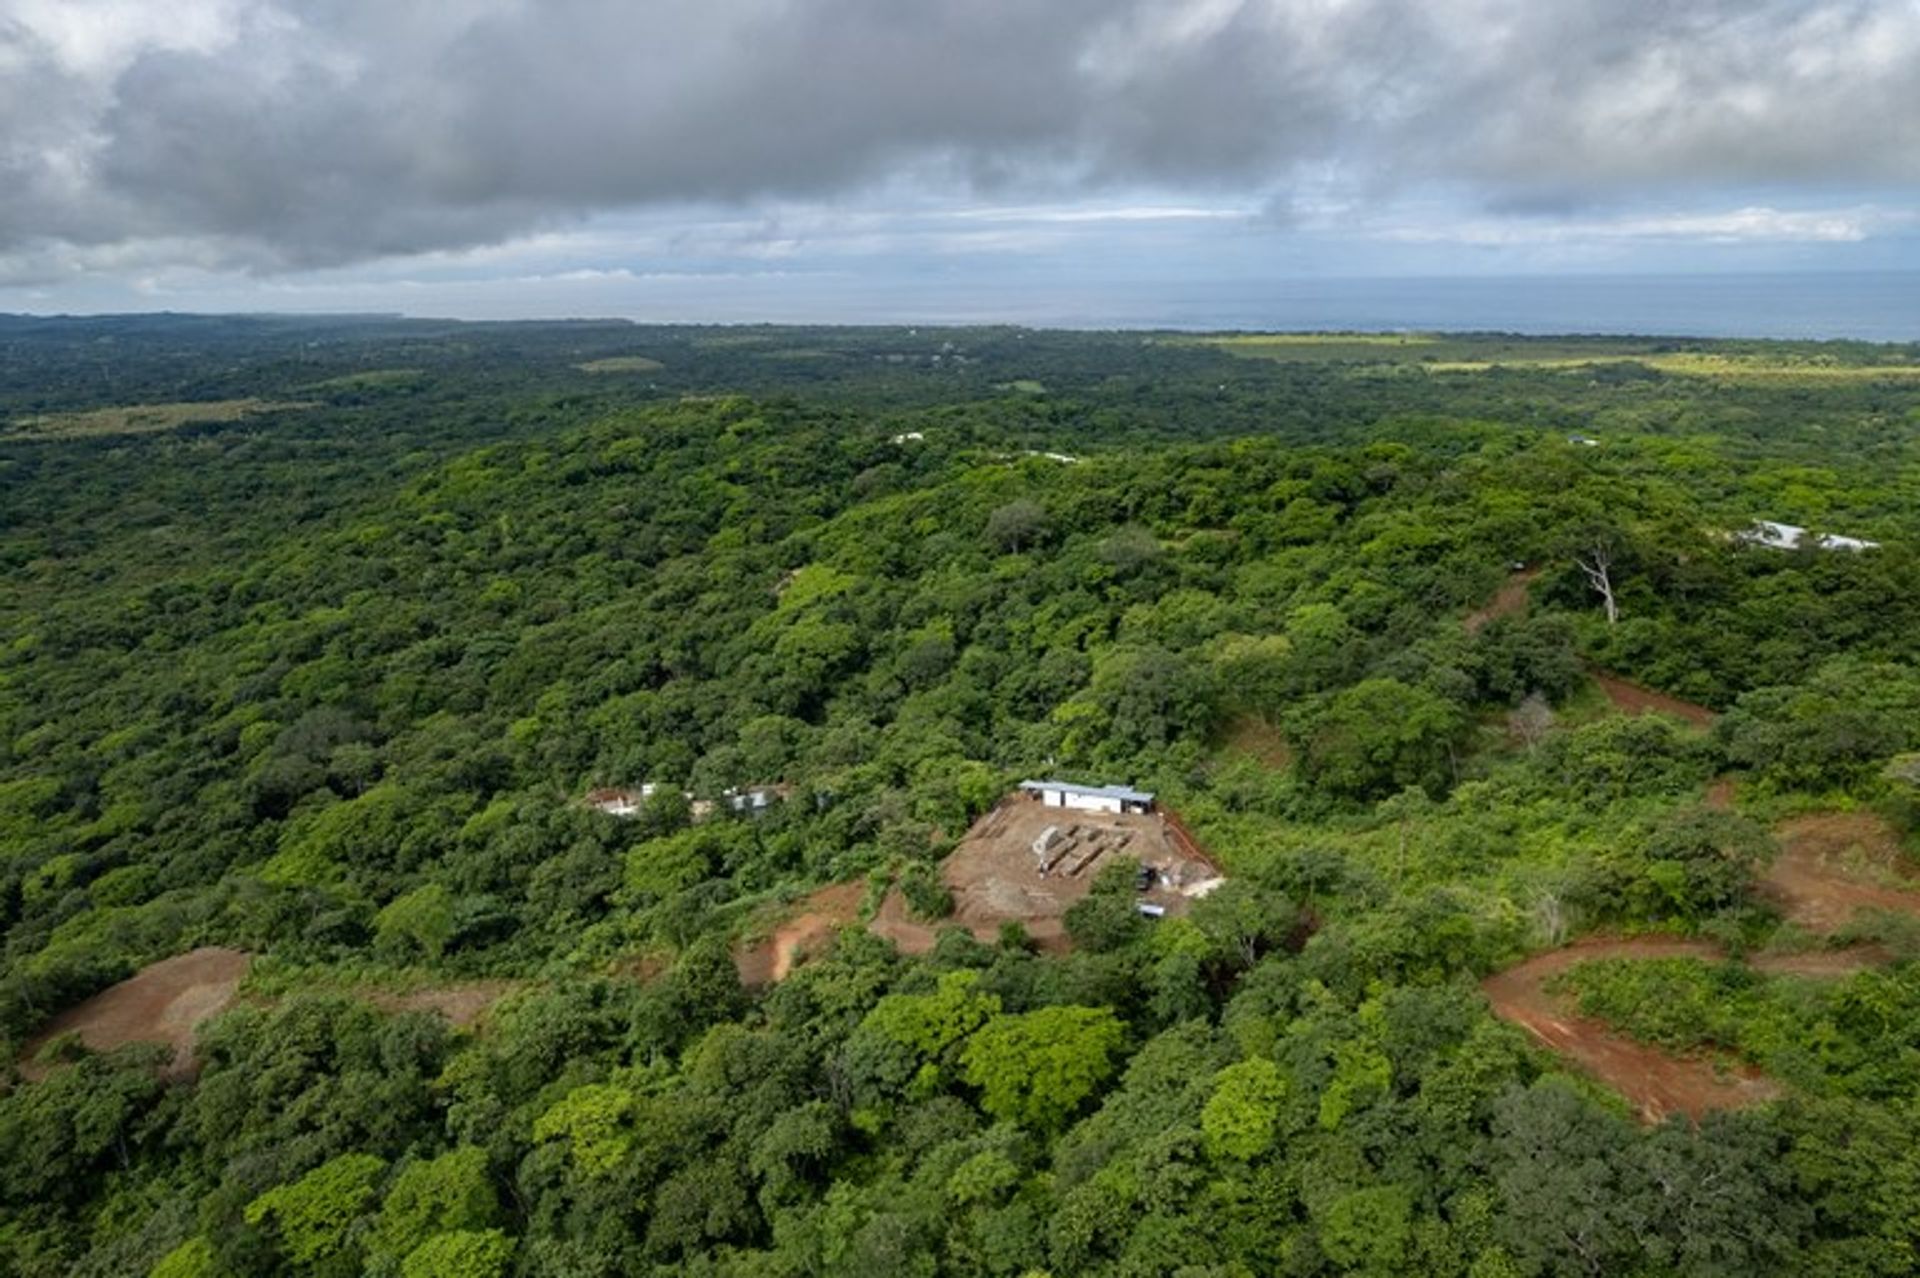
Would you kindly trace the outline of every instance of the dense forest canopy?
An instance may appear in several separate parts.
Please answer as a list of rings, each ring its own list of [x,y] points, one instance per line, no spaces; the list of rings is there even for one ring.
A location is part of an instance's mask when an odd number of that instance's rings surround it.
[[[1656,339],[1258,338],[987,329],[790,329],[176,317],[0,321],[0,1125],[0,1272],[28,1275],[744,1275],[1905,1274],[1920,1266],[1920,990],[1900,846],[1920,815],[1920,348]],[[1154,790],[1227,878],[1181,917],[1144,918],[1123,864],[1066,914],[1066,944],[947,928],[941,860],[1020,778],[1048,774]],[[1702,1053],[1752,1083],[1751,1101],[1658,1117],[1530,1036],[1480,982],[1572,939],[1661,936],[1663,957],[1573,963],[1544,988],[1645,1051]],[[57,1017],[144,968],[207,946],[254,956],[236,1002],[199,1026],[197,1057],[139,1043],[96,1051]],[[1773,889],[1799,843],[1839,821],[1889,850],[1856,915],[1819,919]],[[739,955],[817,888],[849,884],[859,916],[776,983],[743,982]],[[862,928],[895,885],[936,940],[911,955]],[[1763,518],[1812,530],[1794,551],[1743,535]],[[596,810],[586,794],[646,788],[631,816]],[[1820,548],[1822,532],[1875,542],[1860,552]]]

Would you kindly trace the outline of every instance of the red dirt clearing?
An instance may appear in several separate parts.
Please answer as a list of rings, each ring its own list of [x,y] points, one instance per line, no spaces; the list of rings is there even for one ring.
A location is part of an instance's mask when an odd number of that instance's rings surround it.
[[[865,884],[855,881],[823,887],[799,903],[799,911],[780,924],[766,940],[736,951],[735,962],[743,983],[750,986],[766,986],[783,980],[806,955],[823,947],[839,929],[857,922]]]
[[[1543,987],[1552,978],[1580,961],[1613,958],[1647,959],[1685,957],[1715,960],[1724,954],[1710,943],[1667,938],[1594,938],[1539,955],[1486,979],[1482,985],[1498,1016],[1520,1026],[1581,1071],[1601,1081],[1633,1105],[1643,1122],[1656,1123],[1675,1113],[1697,1119],[1706,1112],[1755,1104],[1784,1094],[1781,1086],[1750,1066],[1723,1064],[1707,1058],[1677,1056],[1619,1034],[1601,1021],[1569,1014]]]
[[[1630,715],[1657,713],[1677,718],[1693,726],[1704,728],[1711,727],[1717,718],[1716,713],[1705,706],[1642,687],[1612,674],[1595,669],[1590,674],[1610,702]]]
[[[1171,811],[1122,815],[1050,807],[1021,796],[1006,799],[975,823],[941,867],[941,879],[954,895],[955,913],[938,926],[961,925],[982,941],[994,942],[1003,923],[1018,922],[1041,949],[1063,951],[1068,947],[1063,918],[1072,905],[1085,897],[1104,865],[1123,857],[1160,871],[1154,886],[1138,899],[1176,917],[1191,909],[1191,892],[1220,879],[1220,870],[1193,854],[1195,845]],[[874,930],[905,948],[922,942],[908,929],[918,927],[890,897]],[[1049,831],[1061,840],[1054,846],[1078,848],[1072,855],[1064,854],[1048,873],[1041,870],[1033,848]]]
[[[929,925],[916,919],[910,914],[903,893],[896,887],[888,891],[869,929],[872,933],[893,943],[902,954],[921,955],[930,952],[938,941],[938,926],[955,924],[955,920],[943,920],[941,925]],[[1064,951],[1066,945],[1064,932],[1055,921],[1050,933],[1044,926],[1029,931],[1041,948]],[[992,936],[981,936],[981,929],[973,929],[976,939],[991,940]]]
[[[1717,962],[1727,956],[1709,942],[1645,936],[1631,939],[1593,938],[1533,957],[1481,983],[1497,1015],[1526,1029],[1549,1048],[1626,1098],[1649,1123],[1678,1112],[1697,1118],[1707,1111],[1753,1104],[1783,1094],[1783,1088],[1754,1069],[1697,1057],[1680,1057],[1621,1035],[1600,1021],[1571,1015],[1543,987],[1551,978],[1583,960],[1612,958],[1641,959],[1688,957]],[[1846,926],[1861,909],[1920,915],[1920,873],[1903,856],[1894,830],[1872,813],[1815,813],[1785,821],[1775,830],[1782,849],[1759,886],[1791,922],[1813,934],[1831,936]],[[1891,961],[1887,950],[1869,945],[1843,949],[1757,955],[1749,961],[1752,969],[1769,975],[1814,978],[1841,977]]]
[[[1518,615],[1525,611],[1529,603],[1531,586],[1541,573],[1539,568],[1529,568],[1512,573],[1506,580],[1489,603],[1464,617],[1463,626],[1468,635],[1475,634],[1496,619]]]
[[[1831,934],[1846,926],[1859,910],[1875,910],[1920,915],[1920,876],[1901,851],[1896,833],[1880,818],[1869,812],[1811,814],[1786,820],[1776,829],[1781,851],[1762,879],[1761,892],[1780,908],[1789,921],[1817,934]]]
[[[44,1077],[47,1068],[33,1063],[34,1056],[53,1038],[76,1031],[87,1048],[103,1052],[135,1043],[159,1044],[173,1049],[173,1058],[162,1074],[171,1079],[189,1079],[198,1071],[193,1051],[197,1026],[226,1009],[233,1001],[252,957],[239,951],[207,946],[159,962],[54,1017],[26,1046],[22,1074],[29,1078]]]

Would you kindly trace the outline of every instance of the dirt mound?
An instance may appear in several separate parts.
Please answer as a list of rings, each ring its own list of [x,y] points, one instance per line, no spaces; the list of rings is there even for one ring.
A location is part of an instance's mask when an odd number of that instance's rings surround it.
[[[119,983],[59,1014],[25,1047],[23,1074],[30,1078],[44,1077],[46,1069],[31,1063],[40,1049],[57,1036],[76,1032],[88,1048],[103,1052],[134,1043],[156,1043],[173,1049],[173,1059],[162,1073],[171,1079],[188,1079],[198,1072],[192,1050],[198,1025],[225,1010],[232,1002],[251,961],[251,955],[234,950],[208,946],[152,964],[128,980]]]
[[[806,954],[822,948],[839,929],[857,921],[865,884],[855,881],[821,888],[798,904],[798,911],[777,926],[768,939],[737,951],[734,958],[743,983],[753,987],[781,982]]]
[[[1779,907],[1788,921],[1817,934],[1830,934],[1846,926],[1858,910],[1878,910],[1920,915],[1920,875],[1901,851],[1897,835],[1885,821],[1869,812],[1811,814],[1784,821],[1775,831],[1781,851],[1762,879],[1761,893]]]
[[[1572,1065],[1610,1087],[1633,1105],[1643,1121],[1654,1124],[1675,1113],[1697,1118],[1710,1111],[1751,1105],[1783,1095],[1780,1085],[1750,1066],[1729,1064],[1704,1057],[1679,1056],[1621,1035],[1599,1020],[1570,1014],[1543,988],[1552,978],[1578,962],[1600,959],[1721,958],[1724,953],[1710,943],[1669,938],[1644,937],[1625,939],[1594,938],[1542,954],[1486,979],[1481,985],[1498,1016],[1522,1027]]]
[[[1489,603],[1464,617],[1463,626],[1468,635],[1475,634],[1496,619],[1518,615],[1525,611],[1529,602],[1531,586],[1541,573],[1537,567],[1514,572],[1509,576]]]
[[[1594,670],[1589,673],[1610,702],[1629,715],[1656,713],[1677,718],[1693,726],[1704,728],[1712,726],[1717,717],[1716,713],[1705,706],[1645,688],[1604,671]]]

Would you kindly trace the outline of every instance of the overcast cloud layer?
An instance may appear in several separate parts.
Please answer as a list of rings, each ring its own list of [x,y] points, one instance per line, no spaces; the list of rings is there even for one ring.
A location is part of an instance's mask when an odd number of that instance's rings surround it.
[[[1847,242],[1905,223],[1920,187],[1920,0],[647,0],[0,0],[0,287],[167,270],[298,272],[483,246],[674,209],[915,210],[974,222],[957,231],[992,231],[993,210],[1044,205],[1057,218],[1119,216],[1109,202],[1154,194],[1149,213],[1239,210],[1265,226],[1352,219],[1355,211],[1444,197],[1465,244],[1648,233]],[[1450,237],[1452,224],[1401,221],[1379,228],[1384,243]],[[1756,190],[1815,208],[1773,207]]]

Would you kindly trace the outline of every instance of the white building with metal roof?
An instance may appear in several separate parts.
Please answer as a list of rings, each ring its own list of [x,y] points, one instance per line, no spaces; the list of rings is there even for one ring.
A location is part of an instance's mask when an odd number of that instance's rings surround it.
[[[1152,811],[1155,800],[1154,794],[1123,786],[1090,786],[1056,780],[1028,780],[1020,783],[1019,789],[1045,805],[1077,810],[1113,813],[1146,813]]]

